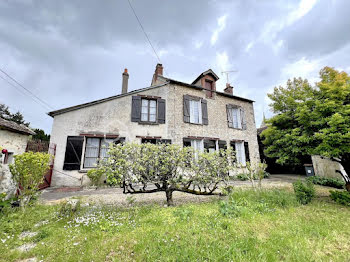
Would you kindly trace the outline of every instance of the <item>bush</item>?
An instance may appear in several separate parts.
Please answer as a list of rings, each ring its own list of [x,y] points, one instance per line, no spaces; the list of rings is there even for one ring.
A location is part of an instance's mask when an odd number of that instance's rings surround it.
[[[9,165],[13,178],[16,183],[19,194],[20,205],[23,206],[27,205],[35,196],[38,192],[39,186],[43,181],[45,174],[49,168],[50,157],[52,156],[46,153],[32,152],[27,152],[20,155],[15,156],[14,164]]]
[[[333,187],[336,188],[340,189],[344,188],[345,182],[342,180],[334,178],[321,177],[317,176],[310,176],[312,177],[308,177],[307,180],[308,181],[312,182],[314,184],[325,186]]]
[[[315,191],[313,183],[309,181],[305,181],[307,182],[305,183],[299,180],[293,183],[293,186],[296,197],[299,202],[304,205],[310,203],[313,198],[315,195]]]
[[[294,195],[284,190],[278,189],[264,189],[260,190],[238,190],[231,193],[227,201],[222,201],[218,204],[221,215],[235,217],[245,214],[263,213],[275,211],[278,208],[285,208],[297,205],[296,199]]]
[[[330,194],[331,199],[337,203],[348,206],[350,206],[350,192],[346,191],[333,191],[331,190],[330,192],[331,196]]]
[[[87,175],[91,181],[92,185],[97,186],[101,183],[100,182],[102,176],[105,172],[105,170],[101,169],[90,169],[87,173]]]

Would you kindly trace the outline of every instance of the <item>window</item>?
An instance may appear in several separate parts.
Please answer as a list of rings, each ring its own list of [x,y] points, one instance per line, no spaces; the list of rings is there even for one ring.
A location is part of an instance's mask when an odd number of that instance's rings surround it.
[[[238,141],[240,142],[234,142],[230,145],[234,146],[234,147],[236,154],[236,162],[244,166],[246,165],[246,158],[244,142],[242,141],[243,142]]]
[[[205,151],[211,153],[211,152],[215,152],[217,149],[217,141],[215,140],[204,140],[204,147]]]
[[[245,114],[243,108],[233,105],[227,105],[227,114],[228,126],[232,128],[241,129],[245,130],[246,129],[246,125]]]
[[[79,170],[81,165],[82,152],[83,148],[84,137],[82,136],[68,136],[67,139],[65,155],[63,170]]]
[[[201,101],[199,100],[190,100],[190,123],[201,124],[202,122],[202,118]]]
[[[108,156],[108,148],[110,143],[114,143],[117,144],[121,143],[125,141],[125,138],[112,139],[106,138],[93,138],[87,137],[86,140],[85,150],[84,161],[84,168],[88,168],[95,167],[97,163],[98,159],[102,159]]]
[[[214,152],[218,150],[219,148],[219,144],[217,140],[203,139],[196,139],[184,138],[183,141],[183,146],[186,147],[193,147],[194,149],[195,150],[201,152]]]
[[[233,128],[237,128],[240,129],[242,128],[241,123],[240,110],[237,108],[230,108],[232,117]]]
[[[144,143],[159,144],[171,144],[171,140],[169,139],[160,139],[146,138],[142,138],[141,141],[142,145]]]
[[[157,103],[156,100],[145,99],[141,99],[141,121],[144,122],[156,122],[157,107]]]
[[[213,82],[211,81],[205,80],[205,85],[206,93],[207,97],[212,98],[213,96]]]

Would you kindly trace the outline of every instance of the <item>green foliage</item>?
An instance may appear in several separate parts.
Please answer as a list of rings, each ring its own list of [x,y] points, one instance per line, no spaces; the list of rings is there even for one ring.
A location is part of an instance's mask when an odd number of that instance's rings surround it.
[[[232,149],[220,150],[220,152],[206,153],[195,152],[192,147],[182,147],[178,145],[170,144],[144,144],[127,143],[123,144],[111,144],[108,152],[108,156],[100,161],[96,171],[91,171],[90,176],[97,180],[101,174],[106,174],[108,185],[121,185],[124,189],[124,193],[134,193],[135,191],[147,193],[148,192],[163,191],[167,192],[168,205],[171,205],[171,195],[173,191],[178,191],[202,194],[212,194],[218,187],[219,183],[229,181],[229,170],[233,169],[234,155]],[[152,183],[156,189],[150,189],[146,188]],[[142,185],[141,189],[138,185]]]
[[[233,218],[219,214],[217,202],[194,203],[168,208],[147,205],[136,208],[109,207],[105,206],[99,207],[91,206],[82,208],[78,215],[65,219],[57,219],[56,215],[59,205],[38,205],[6,214],[0,212],[0,246],[1,261],[19,261],[34,257],[44,261],[88,261],[244,261],[349,261],[349,241],[338,241],[348,239],[350,224],[350,209],[322,199],[316,199],[308,205],[301,206],[294,203],[289,207],[277,208],[272,212],[259,213],[255,212]],[[28,252],[20,252],[16,249],[21,245],[33,241],[38,245]],[[20,240],[19,236],[23,231],[38,232],[38,235],[30,239]],[[184,219],[173,214],[178,209],[179,213],[193,212],[190,216],[183,215]],[[295,194],[286,192],[292,199]]]
[[[259,213],[274,212],[278,208],[285,208],[293,206],[296,206],[296,200],[294,195],[284,190],[274,189],[272,190],[238,190],[233,192],[229,195],[229,199],[225,201],[221,201],[219,204],[219,210],[222,215],[232,217],[237,217],[243,215],[251,215]]]
[[[305,205],[311,202],[315,195],[315,189],[313,183],[310,181],[306,181],[306,183],[303,182],[299,180],[299,181],[294,182],[293,185],[294,191],[297,199],[301,204]]]
[[[87,175],[91,181],[92,183],[92,185],[98,186],[100,184],[102,176],[105,172],[103,168],[98,168],[100,169],[92,169],[88,170]]]
[[[267,95],[272,101],[271,108],[276,115],[268,120],[269,127],[262,132],[263,143],[266,145],[265,154],[270,157],[277,158],[277,162],[281,164],[300,164],[305,156],[314,155],[321,155],[327,157],[337,157],[341,159],[342,163],[346,163],[345,159],[349,157],[350,151],[350,76],[344,72],[340,72],[332,68],[326,67],[320,71],[321,82],[316,83],[316,87],[312,87],[307,81],[300,78],[291,80],[288,80],[286,87],[276,87],[273,93]]]
[[[35,135],[32,136],[32,138],[37,140],[44,141],[50,141],[50,135],[45,133],[45,131],[41,129],[34,129]]]
[[[60,218],[71,218],[77,214],[81,209],[81,201],[77,200],[69,200],[71,201],[66,201],[60,204],[60,207],[58,212],[57,213],[57,217]]]
[[[331,189],[330,194],[331,199],[338,203],[346,206],[350,206],[350,193],[347,191],[332,191]]]
[[[49,168],[49,164],[51,157],[51,155],[44,153],[27,152],[20,155],[15,156],[14,164],[9,165],[13,178],[17,185],[17,187],[20,193],[19,198],[22,207],[28,204],[30,200],[34,198],[38,191],[40,183],[42,182],[45,174]]]
[[[314,184],[325,186],[332,187],[340,189],[344,188],[345,184],[343,180],[340,180],[335,178],[331,178],[316,176],[310,176],[312,177],[308,177],[306,180],[311,182]]]
[[[4,104],[0,104],[0,117],[6,120],[13,121],[17,123],[18,124],[22,124],[26,126],[29,126],[30,123],[25,121],[23,116],[19,111],[15,113],[14,114],[10,112],[9,107]]]
[[[174,216],[179,218],[179,220],[184,221],[189,221],[193,214],[194,213],[193,208],[179,207],[173,211],[173,214]]]

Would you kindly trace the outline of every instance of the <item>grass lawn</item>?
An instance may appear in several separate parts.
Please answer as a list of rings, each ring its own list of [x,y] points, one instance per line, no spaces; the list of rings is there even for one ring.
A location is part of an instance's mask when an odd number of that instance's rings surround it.
[[[232,209],[228,201],[221,205],[219,201],[197,204],[189,204],[168,208],[157,206],[142,206],[126,209],[111,207],[82,207],[71,216],[58,216],[64,212],[62,205],[50,206],[36,205],[25,210],[0,214],[0,261],[18,261],[22,259],[36,257],[38,261],[199,261],[350,261],[350,208],[333,203],[328,197],[319,196],[308,205],[302,206],[296,203],[292,193],[283,191],[281,197],[271,196],[267,193],[259,200],[255,197],[251,197],[249,191],[236,192],[237,205]],[[26,243],[36,243],[35,248],[22,253],[17,248]],[[37,235],[20,239],[20,234],[25,231],[37,232]],[[279,201],[278,207],[271,202]]]

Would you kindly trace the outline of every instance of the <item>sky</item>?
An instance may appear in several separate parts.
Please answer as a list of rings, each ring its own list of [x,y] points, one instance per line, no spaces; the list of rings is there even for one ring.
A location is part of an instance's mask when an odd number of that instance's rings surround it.
[[[191,83],[200,73],[210,68],[220,77],[217,83],[217,90],[223,91],[226,83],[226,77],[223,71],[236,71],[229,74],[229,81],[234,88],[234,94],[254,100],[256,123],[259,127],[264,112],[267,117],[272,116],[267,95],[275,86],[284,85],[289,78],[298,77],[308,78],[311,83],[318,81],[318,72],[327,65],[350,73],[350,0],[237,0],[233,1],[225,0],[130,0],[164,67],[164,75],[177,80]],[[50,132],[53,120],[46,113],[50,111],[87,102],[121,93],[122,73],[126,67],[129,72],[129,91],[149,86],[158,61],[131,9],[127,0],[89,0],[51,1],[27,0],[0,0],[0,68],[42,100],[31,99],[24,89],[17,86],[0,71],[0,102],[9,106],[12,112],[20,111],[31,126]]]

